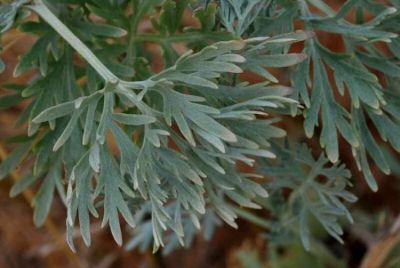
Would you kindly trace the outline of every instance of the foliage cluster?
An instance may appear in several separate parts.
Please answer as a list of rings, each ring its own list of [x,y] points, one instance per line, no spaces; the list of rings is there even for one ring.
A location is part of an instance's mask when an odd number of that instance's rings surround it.
[[[235,218],[242,217],[267,228],[270,241],[278,244],[297,235],[308,250],[313,242],[310,218],[314,219],[332,236],[341,242],[341,219],[353,220],[345,202],[356,202],[356,197],[347,190],[352,175],[339,161],[339,141],[341,136],[351,146],[354,158],[370,188],[377,192],[378,186],[369,166],[374,162],[385,174],[390,173],[387,149],[400,150],[400,92],[397,85],[400,78],[400,39],[397,33],[400,28],[400,1],[348,0],[336,11],[322,0],[221,0],[217,1],[161,0],[18,0],[0,6],[0,33],[13,27],[38,37],[31,49],[19,59],[13,75],[18,76],[32,69],[38,70],[28,85],[2,84],[11,93],[0,98],[0,109],[6,109],[28,99],[29,103],[16,124],[27,125],[27,135],[13,138],[10,142],[16,144],[11,156],[0,164],[0,180],[21,163],[29,168],[25,175],[10,191],[13,197],[33,185],[40,185],[34,201],[34,222],[40,227],[48,214],[56,194],[67,207],[67,240],[73,250],[72,230],[78,224],[85,244],[91,244],[90,227],[91,217],[102,217],[102,226],[108,225],[116,242],[122,245],[121,216],[133,229],[133,237],[126,247],[157,248],[166,245],[168,251],[180,244],[189,245],[200,228],[208,239],[222,221],[236,228]],[[287,132],[276,124],[281,116],[287,119],[289,115],[304,123],[306,137],[319,139],[323,153],[316,159],[306,146],[284,137]],[[319,38],[326,33],[339,35],[343,44],[343,52],[331,51]],[[146,49],[146,43],[157,43],[163,55],[162,70],[156,72],[151,64],[158,59]],[[282,85],[274,75],[276,67],[290,75],[291,85]],[[266,209],[271,212],[271,219],[262,219],[246,209]],[[197,26],[183,27],[184,14],[192,13]],[[249,84],[243,72],[257,74],[261,82]],[[151,32],[143,33],[140,27],[143,20],[151,20]],[[238,169],[238,161],[254,168],[251,172]],[[176,43],[185,43],[186,52],[177,49]],[[294,53],[293,45],[302,50]],[[0,70],[6,65],[0,60]]]

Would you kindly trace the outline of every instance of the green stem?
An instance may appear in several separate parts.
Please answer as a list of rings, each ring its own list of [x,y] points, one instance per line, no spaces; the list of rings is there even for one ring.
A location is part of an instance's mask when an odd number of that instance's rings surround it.
[[[212,33],[190,32],[186,32],[188,33],[183,33],[169,36],[152,34],[138,34],[132,37],[134,42],[153,42],[157,43],[170,42],[186,42],[190,41],[209,40],[221,41],[226,40],[230,40],[234,39],[233,34],[226,32],[216,34]]]
[[[40,16],[44,20],[64,39],[92,66],[105,81],[115,84],[120,80],[94,55],[94,53],[64,24],[64,23],[52,13],[42,0],[35,0],[33,5],[27,7],[32,10]]]
[[[65,40],[90,64],[105,81],[112,84],[116,84],[121,81],[118,77],[111,72],[96,56],[61,20],[56,16],[53,13],[45,4],[42,0],[34,0],[34,4],[27,7],[40,16],[44,20]],[[150,34],[138,34],[131,37],[131,42],[154,42],[158,43],[173,42],[181,42],[205,40],[213,40],[217,41],[224,40],[230,40],[233,38],[232,34],[227,32],[215,34],[211,33],[191,32],[169,36]]]

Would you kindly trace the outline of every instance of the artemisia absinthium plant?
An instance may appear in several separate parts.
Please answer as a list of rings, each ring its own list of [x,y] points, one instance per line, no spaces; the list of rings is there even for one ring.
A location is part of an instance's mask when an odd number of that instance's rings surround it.
[[[121,217],[133,228],[134,236],[127,246],[157,249],[166,244],[169,250],[180,244],[189,244],[199,228],[208,238],[221,221],[237,228],[235,219],[240,216],[267,228],[272,242],[298,234],[307,250],[312,242],[309,219],[314,217],[330,235],[341,241],[342,228],[338,221],[342,218],[353,220],[343,201],[353,202],[357,199],[346,189],[351,175],[339,161],[338,137],[342,136],[352,146],[354,158],[372,190],[376,191],[378,187],[368,165],[369,156],[385,174],[390,172],[382,146],[400,150],[400,92],[396,86],[400,76],[400,40],[396,32],[400,29],[399,1],[348,0],[336,11],[322,0],[222,0],[218,1],[160,0],[17,0],[4,2],[0,8],[0,30],[2,34],[13,27],[38,37],[29,51],[22,55],[14,71],[15,77],[35,68],[36,74],[27,85],[2,84],[13,93],[0,98],[0,109],[6,109],[28,98],[29,104],[20,116],[17,125],[27,124],[27,136],[15,139],[19,143],[0,167],[1,180],[18,165],[29,167],[22,179],[13,186],[10,195],[15,196],[34,184],[40,186],[34,201],[34,222],[39,226],[45,221],[56,193],[66,207],[67,242],[74,249],[72,234],[75,225],[79,225],[84,244],[91,245],[90,224],[94,217],[101,217],[103,226],[108,225],[116,242],[122,244]],[[326,154],[315,159],[308,148],[283,139],[286,131],[274,125],[279,114],[290,114],[304,121],[305,134],[311,138],[318,126],[320,143]],[[341,53],[330,51],[318,41],[321,32],[339,34],[343,39],[345,51]],[[157,43],[163,54],[163,69],[156,73],[150,65],[159,59],[146,50],[145,43]],[[270,68],[284,68],[291,75],[292,87],[281,86]],[[244,208],[256,209],[267,208],[272,214],[271,220],[259,218]],[[183,27],[182,19],[185,12],[192,13],[199,27]],[[248,83],[241,72],[254,73],[263,78],[263,83]],[[139,27],[144,20],[152,20],[152,33],[143,33]],[[351,99],[351,105],[346,107],[337,100],[335,90]],[[255,167],[253,173],[242,172],[237,167],[238,161]],[[291,45],[297,41],[305,45],[301,53],[290,53]],[[373,122],[382,140],[378,142],[366,120]],[[187,51],[176,50],[175,43],[185,43]],[[333,71],[334,83],[329,81],[328,70]],[[294,22],[301,22],[303,29],[295,29]],[[284,197],[283,190],[291,189],[289,198]],[[348,20],[348,14],[355,14],[355,20]],[[262,183],[263,175],[273,179]],[[376,72],[383,78],[379,82]],[[6,66],[1,61],[0,70]]]

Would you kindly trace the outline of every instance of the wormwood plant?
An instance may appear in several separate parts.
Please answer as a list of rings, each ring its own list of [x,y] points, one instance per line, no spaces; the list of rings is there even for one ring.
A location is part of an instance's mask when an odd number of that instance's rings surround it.
[[[0,8],[1,34],[13,27],[38,37],[35,43],[20,59],[14,70],[15,77],[35,68],[35,74],[27,85],[2,84],[11,93],[0,98],[0,108],[5,109],[25,100],[29,101],[16,125],[27,125],[27,136],[12,138],[15,148],[0,167],[0,180],[20,164],[27,173],[12,188],[11,195],[15,196],[34,184],[39,186],[34,202],[34,223],[40,227],[48,214],[56,194],[67,208],[66,224],[68,244],[74,249],[72,233],[77,224],[86,245],[91,244],[90,225],[92,217],[102,217],[102,226],[108,225],[116,242],[122,244],[121,217],[132,227],[133,237],[126,247],[157,248],[166,245],[168,251],[180,244],[189,245],[200,228],[209,239],[216,226],[224,222],[236,228],[236,217],[243,217],[267,229],[271,244],[278,244],[297,235],[308,250],[315,241],[310,226],[312,217],[331,235],[340,242],[343,231],[340,222],[342,218],[354,221],[344,202],[355,202],[357,198],[347,190],[352,175],[339,161],[339,135],[351,146],[355,161],[373,192],[379,189],[370,168],[372,162],[388,175],[387,149],[400,150],[400,104],[398,84],[400,76],[400,40],[397,34],[400,28],[400,1],[347,0],[337,11],[321,0],[222,0],[218,1],[130,0],[19,0],[4,2]],[[306,146],[297,144],[296,140],[284,139],[285,130],[275,125],[280,115],[290,115],[304,122],[305,135],[318,138],[324,151],[317,159]],[[320,42],[320,36],[327,33],[339,34],[344,44],[343,52],[331,51]],[[150,67],[160,60],[146,49],[148,42],[157,44],[163,55],[161,72]],[[273,68],[280,68],[291,77],[291,86],[280,85],[273,73]],[[198,26],[183,27],[184,12],[191,12]],[[245,208],[269,210],[270,219],[261,218]],[[249,84],[242,72],[257,74],[263,81]],[[140,26],[144,20],[151,20],[151,33],[143,33]],[[238,169],[238,161],[253,167],[251,173]],[[295,54],[291,49],[295,42],[303,50]],[[178,49],[175,43],[184,43],[186,50]],[[348,98],[350,103],[343,102],[340,94]]]

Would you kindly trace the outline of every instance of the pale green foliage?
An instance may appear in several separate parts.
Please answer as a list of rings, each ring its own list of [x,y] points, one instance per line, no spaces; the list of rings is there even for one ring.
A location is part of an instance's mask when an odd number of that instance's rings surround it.
[[[67,241],[74,250],[73,229],[78,224],[86,246],[91,244],[90,227],[92,217],[102,217],[102,226],[108,225],[116,242],[122,245],[121,219],[133,228],[134,237],[126,247],[147,249],[152,243],[154,251],[165,245],[167,253],[179,244],[189,245],[201,227],[207,238],[211,238],[214,228],[223,221],[236,228],[235,219],[240,216],[270,229],[270,235],[298,234],[307,250],[311,245],[309,217],[315,218],[328,233],[340,241],[343,230],[338,221],[343,217],[353,221],[343,201],[354,202],[356,198],[346,190],[351,174],[340,163],[338,132],[352,146],[354,156],[372,190],[378,190],[368,162],[368,155],[385,174],[391,172],[385,155],[367,123],[369,117],[383,140],[399,151],[399,91],[396,87],[400,73],[398,62],[400,58],[399,38],[395,32],[399,29],[399,13],[394,7],[365,0],[348,0],[337,13],[320,0],[305,1],[263,0],[180,1],[168,0],[71,0],[49,1],[17,1],[0,7],[1,33],[17,22],[21,31],[37,34],[38,40],[21,58],[13,73],[18,76],[31,69],[39,69],[38,73],[27,86],[4,86],[15,92],[0,98],[0,109],[5,109],[26,99],[32,100],[16,124],[28,123],[28,136],[0,166],[0,180],[23,160],[30,170],[12,189],[11,195],[16,195],[35,183],[41,183],[35,199],[34,224],[41,225],[48,214],[56,191],[67,208]],[[276,146],[276,140],[285,136],[286,132],[273,124],[279,120],[270,115],[279,113],[304,116],[305,135],[312,138],[320,127],[319,141],[327,153],[315,160],[305,146],[296,151]],[[319,42],[317,30],[342,35],[346,51],[340,54],[329,50]],[[142,42],[157,42],[163,52],[162,72],[154,73],[150,65],[154,60],[144,47]],[[151,19],[155,34],[140,34],[138,28],[145,15],[152,15],[161,8],[160,17]],[[200,28],[182,28],[181,20],[187,7],[194,9],[194,17],[199,20]],[[280,85],[270,68],[285,68],[292,81],[292,88]],[[243,208],[257,209],[268,208],[276,219],[271,222],[256,217]],[[28,10],[36,13],[42,18],[38,22],[14,20]],[[250,84],[239,74],[245,71],[254,73],[263,78],[262,82]],[[257,174],[242,173],[237,168],[237,161],[256,167]],[[334,92],[336,88],[341,95],[348,94],[352,107],[345,107]],[[378,42],[386,42],[393,55],[388,56],[373,45]],[[288,52],[292,44],[301,41],[305,43],[302,53]],[[174,42],[185,42],[190,50],[182,54],[175,50]],[[344,16],[353,9],[357,10],[356,24],[346,21]],[[294,31],[293,20],[303,20],[305,31]],[[257,180],[263,175],[273,176],[272,182],[260,184]],[[385,83],[381,83],[369,67],[383,73]],[[375,15],[367,22],[362,15],[363,8]],[[289,200],[282,200],[282,189],[291,189]],[[75,51],[88,65],[77,64]],[[323,16],[311,13],[310,5],[315,6]],[[93,21],[91,13],[105,20],[101,23]],[[333,71],[334,83],[329,82],[328,69]]]
[[[233,32],[240,36],[245,32],[254,21],[259,13],[267,3],[267,0],[251,0],[247,1],[231,0],[219,0],[220,7],[219,11],[221,20],[224,25],[228,31]]]
[[[320,43],[317,36],[306,41],[303,53],[309,55],[308,59],[299,65],[293,75],[294,98],[303,102],[307,109],[303,113],[305,118],[304,126],[307,137],[312,137],[316,126],[321,126],[320,145],[325,148],[328,158],[335,163],[339,158],[338,131],[352,147],[354,156],[371,189],[377,191],[378,187],[368,164],[368,154],[381,170],[387,174],[391,172],[381,151],[379,142],[373,137],[366,123],[365,116],[369,116],[377,128],[382,140],[390,142],[394,149],[398,150],[396,143],[387,133],[399,133],[398,115],[387,112],[389,101],[399,100],[398,92],[389,93],[378,80],[377,76],[367,68],[371,68],[381,72],[388,83],[399,76],[400,69],[395,63],[395,58],[386,56],[373,45],[378,42],[395,43],[398,38],[394,25],[398,24],[398,3],[393,0],[393,7],[371,1],[355,0],[346,2],[339,11],[335,12],[321,0],[315,1],[305,1],[297,5],[288,4],[281,8],[273,7],[268,11],[279,16],[292,12],[296,12],[304,22],[308,31],[315,30],[342,35],[345,48],[345,52],[341,53],[332,52]],[[338,101],[333,92],[336,87],[340,95],[348,95],[351,100],[351,108],[345,108],[343,104]],[[354,8],[357,12],[357,24],[353,24],[343,19]],[[321,16],[311,13],[310,8],[311,4],[316,7],[326,16]],[[274,32],[279,29],[272,26],[267,31],[263,31],[260,24],[257,34]],[[366,22],[363,13],[366,9],[376,17]],[[330,84],[327,72],[328,68],[334,72],[334,84]],[[314,79],[310,81],[312,72]],[[311,71],[310,63],[314,64]],[[298,107],[294,107],[294,113]]]
[[[355,196],[346,190],[346,187],[349,183],[350,173],[342,164],[338,163],[328,166],[329,160],[322,155],[316,160],[313,157],[310,150],[304,145],[299,145],[293,152],[288,148],[283,148],[275,147],[277,151],[282,157],[278,163],[267,163],[261,167],[261,173],[277,178],[269,186],[272,196],[271,201],[267,206],[272,208],[275,212],[278,219],[277,223],[273,228],[277,235],[282,231],[286,231],[299,233],[304,246],[310,250],[310,241],[309,216],[312,215],[323,227],[327,232],[342,243],[340,236],[344,233],[339,223],[340,217],[346,217],[348,221],[353,222],[350,213],[342,201],[353,202],[357,200]],[[283,189],[289,189],[292,191],[289,199],[286,205],[279,205],[275,204],[281,197]],[[287,226],[281,226],[279,222],[286,222]]]
[[[55,190],[59,191],[67,207],[68,212],[67,225],[69,235],[78,218],[81,232],[86,244],[90,244],[90,214],[98,217],[99,206],[103,207],[103,225],[108,224],[117,243],[122,244],[119,214],[134,228],[135,222],[134,216],[143,206],[151,208],[151,223],[155,249],[164,244],[162,234],[166,229],[173,230],[182,244],[185,232],[181,227],[182,217],[188,215],[195,226],[199,227],[199,218],[208,210],[215,210],[215,214],[232,226],[236,226],[235,220],[237,216],[227,204],[227,198],[245,207],[259,208],[252,200],[257,196],[266,198],[267,192],[247,175],[236,172],[235,162],[239,160],[254,165],[253,156],[271,158],[276,156],[268,150],[270,138],[283,136],[285,132],[271,125],[274,121],[260,120],[255,116],[281,107],[294,102],[282,96],[289,91],[278,92],[268,88],[267,83],[260,84],[256,93],[237,100],[223,99],[219,102],[207,103],[208,90],[229,93],[229,75],[235,75],[248,66],[243,63],[260,53],[268,57],[267,39],[261,41],[253,40],[248,44],[240,39],[214,43],[196,52],[190,51],[179,57],[173,65],[156,74],[148,73],[142,81],[114,80],[102,66],[95,74],[89,65],[84,73],[73,65],[71,49],[64,43],[60,43],[60,37],[43,22],[36,23],[30,22],[21,28],[29,31],[40,28],[45,32],[28,53],[23,56],[14,74],[18,75],[33,67],[39,67],[41,76],[22,91],[22,96],[34,99],[22,121],[29,120],[29,136],[36,137],[41,132],[45,133],[39,144],[32,144],[36,149],[34,154],[33,177],[29,174],[13,190],[13,195],[45,176],[35,201],[35,223],[41,225],[49,211]],[[114,26],[98,25],[72,18],[65,21],[72,29],[79,28],[79,32],[85,32],[85,40],[94,44],[100,37],[119,38],[123,32]],[[12,168],[26,150],[26,146],[18,148],[8,161],[3,163],[4,173]],[[117,156],[110,152],[107,134],[110,130],[119,150]],[[39,1],[31,7],[48,21],[46,7]],[[169,11],[165,11],[161,19],[164,23],[168,21],[175,25],[165,30],[172,35],[177,22],[167,18]],[[75,82],[79,77],[79,73],[87,77],[87,88],[80,88]],[[301,55],[288,55],[287,65],[291,65],[305,58]],[[62,185],[61,169],[65,169],[68,186],[65,194]],[[108,67],[115,73],[130,66],[118,64]],[[260,68],[270,66],[268,59],[258,62]],[[172,200],[176,208],[172,212],[168,208]],[[131,137],[134,132],[139,139],[134,143]],[[278,37],[273,42],[288,42]],[[244,130],[254,129],[259,135]],[[172,8],[171,4],[165,4],[163,8]],[[172,140],[177,148],[169,147]],[[70,235],[68,241],[74,247]],[[48,55],[49,48],[53,53]]]
[[[2,33],[8,30],[13,26],[15,18],[16,18],[18,9],[24,4],[28,1],[26,0],[16,0],[18,1],[13,1],[9,4],[5,4],[0,6],[0,33]]]

